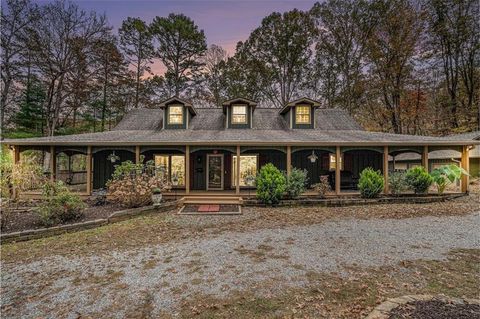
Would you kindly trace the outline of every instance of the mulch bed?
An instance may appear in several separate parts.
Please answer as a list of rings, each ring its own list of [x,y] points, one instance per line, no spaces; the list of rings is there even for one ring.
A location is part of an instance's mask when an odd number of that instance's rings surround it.
[[[41,221],[35,210],[35,207],[38,203],[31,201],[18,203],[18,208],[11,212],[10,212],[5,226],[1,231],[4,233],[16,232],[20,231],[36,229],[45,227],[41,222]],[[106,203],[102,205],[93,205],[93,203],[87,203],[87,207],[84,211],[83,217],[65,224],[67,224],[85,221],[107,218],[113,212],[123,209],[120,205],[116,204]],[[2,207],[2,215],[4,212],[5,207]]]
[[[450,303],[439,300],[433,300],[429,301],[418,301],[412,302],[396,307],[390,312],[389,319],[463,319],[476,319],[480,318],[480,305],[472,304],[462,304]]]
[[[219,207],[218,211],[217,209],[214,210],[212,209],[205,211],[204,208],[206,205],[186,205],[184,209],[183,210],[184,213],[203,213],[201,212],[210,213],[217,213],[238,212],[239,208],[238,209],[238,205],[214,205]],[[209,206],[214,206],[212,205],[207,205]]]

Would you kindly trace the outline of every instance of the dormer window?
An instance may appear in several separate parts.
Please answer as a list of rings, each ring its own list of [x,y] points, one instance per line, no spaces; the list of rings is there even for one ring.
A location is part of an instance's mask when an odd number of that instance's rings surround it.
[[[229,100],[222,103],[223,111],[225,115],[225,127],[235,129],[245,129],[252,128],[253,118],[253,113],[256,106],[256,102],[245,98],[236,98]]]
[[[232,124],[247,124],[247,106],[245,105],[233,105],[232,110]]]
[[[168,107],[168,124],[177,125],[182,125],[184,117],[183,114],[184,107],[181,105],[172,105]]]
[[[162,129],[188,129],[191,119],[197,114],[195,109],[191,103],[185,100],[179,98],[175,96],[168,99],[160,103],[159,107],[163,109],[163,114]]]
[[[311,107],[306,105],[298,105],[300,106],[296,106],[295,119],[295,123],[298,124],[311,124]]]
[[[291,129],[315,129],[315,110],[320,107],[320,102],[307,98],[300,98],[285,105],[280,111],[280,113],[288,124]]]

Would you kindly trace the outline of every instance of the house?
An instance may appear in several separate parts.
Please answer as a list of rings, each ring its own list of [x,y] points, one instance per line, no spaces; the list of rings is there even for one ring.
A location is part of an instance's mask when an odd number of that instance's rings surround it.
[[[449,164],[455,164],[460,165],[461,161],[461,152],[449,149],[447,150],[440,150],[429,152],[429,170],[431,171],[438,167]],[[390,170],[406,170],[412,167],[421,165],[421,155],[416,153],[403,153],[391,158],[390,163]],[[476,147],[469,151],[469,161],[470,175],[474,177],[480,177],[480,148]],[[464,140],[468,139],[477,141],[480,140],[480,131],[476,131],[474,132],[445,136],[444,139],[451,140]]]
[[[4,140],[14,151],[15,162],[19,161],[23,151],[38,150],[50,155],[49,168],[52,179],[76,175],[69,165],[59,164],[59,160],[76,156],[85,159],[85,168],[81,172],[85,177],[85,185],[80,191],[88,196],[94,190],[104,188],[118,162],[129,160],[136,162],[153,160],[172,183],[179,194],[217,192],[243,194],[242,190],[253,187],[252,178],[260,167],[267,163],[271,163],[288,174],[293,167],[307,170],[310,185],[318,182],[321,175],[328,175],[334,191],[338,195],[355,189],[361,171],[368,166],[383,171],[384,178],[388,180],[388,164],[393,155],[397,157],[406,152],[421,153],[422,163],[427,163],[430,152],[441,150],[453,150],[461,153],[462,166],[468,169],[468,151],[480,142],[469,138],[448,139],[435,137],[393,134],[366,131],[344,110],[323,108],[319,102],[308,98],[303,98],[290,102],[281,109],[257,107],[257,102],[244,98],[236,98],[226,101],[218,108],[196,108],[189,101],[173,96],[153,109],[136,109],[129,112],[116,127],[109,131],[74,135]],[[468,177],[463,177],[462,192],[468,192]],[[388,193],[388,182],[384,190]]]

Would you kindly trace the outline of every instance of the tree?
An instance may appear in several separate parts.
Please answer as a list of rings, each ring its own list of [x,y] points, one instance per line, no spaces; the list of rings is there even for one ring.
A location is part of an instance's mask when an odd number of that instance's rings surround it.
[[[296,9],[285,13],[273,13],[262,20],[261,26],[252,32],[246,42],[237,47],[237,53],[245,57],[241,59],[247,63],[243,66],[249,74],[257,73],[262,81],[258,84],[265,98],[269,100],[277,107],[282,107],[298,95],[306,74],[306,69],[312,53],[312,47],[316,30],[313,20],[308,13]]]
[[[40,79],[45,83],[46,91],[46,97],[44,108],[47,135],[53,136],[61,123],[61,119],[66,119],[73,109],[67,107],[66,102],[72,95],[72,83],[75,78],[75,71],[79,66],[80,57],[84,55],[90,57],[93,43],[107,34],[110,30],[107,25],[105,16],[97,16],[94,12],[88,13],[79,9],[76,4],[59,1],[43,5],[39,11],[42,18],[34,21],[28,28],[28,48],[31,53],[32,62]]]
[[[322,83],[324,95],[330,107],[343,107],[351,113],[361,105],[365,89],[363,69],[366,63],[366,45],[375,25],[373,10],[368,2],[361,0],[351,0],[345,1],[333,0],[322,3],[316,3],[311,11],[319,31],[313,70],[315,70],[311,84],[315,85],[319,79]]]
[[[3,131],[5,123],[5,111],[11,99],[12,87],[15,82],[19,80],[22,67],[22,61],[21,56],[25,48],[24,42],[22,38],[27,27],[38,17],[36,7],[31,5],[29,0],[7,0],[1,11],[1,19],[2,23],[1,32],[1,76],[2,82],[0,104],[0,132]]]
[[[205,85],[208,91],[209,95],[209,99],[214,102],[217,106],[221,104],[222,100],[222,87],[224,80],[223,67],[226,62],[228,57],[226,51],[222,47],[215,45],[211,45],[207,51],[204,58],[204,62],[205,66],[204,68],[206,81]]]
[[[431,34],[432,46],[440,59],[444,75],[445,83],[449,98],[450,124],[454,129],[460,127],[459,108],[462,101],[461,96],[464,90],[465,98],[464,107],[467,111],[467,118],[471,118],[474,114],[478,116],[478,127],[480,127],[480,108],[479,104],[480,78],[478,70],[480,63],[480,25],[479,21],[480,5],[477,0],[429,0],[426,5],[429,12],[429,30]],[[468,112],[474,108],[475,100],[477,104],[477,112]]]
[[[371,75],[379,87],[390,124],[390,129],[397,133],[402,133],[401,112],[401,98],[405,88],[406,83],[410,76],[414,66],[414,58],[419,54],[419,37],[422,33],[423,25],[419,12],[406,0],[383,0],[376,3],[377,23],[371,35],[368,40],[368,46],[367,50],[368,58],[371,63]]]
[[[160,59],[167,69],[165,76],[173,86],[173,91],[174,95],[179,96],[186,87],[189,82],[199,71],[202,66],[201,58],[207,49],[206,40],[203,30],[199,30],[194,21],[182,14],[172,14],[167,17],[155,17],[150,27],[150,29],[158,45],[156,52]]]
[[[96,78],[101,95],[101,130],[104,131],[107,114],[112,112],[112,88],[119,83],[121,77],[126,76],[127,70],[126,64],[121,53],[116,44],[116,40],[113,36],[97,41],[94,45],[95,63],[95,67],[97,71]],[[135,98],[135,102],[138,103],[139,96],[136,93]],[[138,91],[138,86],[135,87]]]
[[[120,47],[135,70],[135,94],[134,107],[138,109],[141,87],[141,79],[145,72],[150,72],[150,64],[152,63],[152,59],[154,55],[154,49],[152,40],[152,36],[146,23],[139,18],[134,18],[128,17],[122,24],[121,28],[119,29]]]
[[[22,95],[20,106],[20,110],[14,116],[13,120],[17,127],[24,129],[25,131],[39,133],[43,134],[43,125],[44,121],[43,110],[43,105],[46,96],[42,83],[35,77],[33,77],[28,83]]]

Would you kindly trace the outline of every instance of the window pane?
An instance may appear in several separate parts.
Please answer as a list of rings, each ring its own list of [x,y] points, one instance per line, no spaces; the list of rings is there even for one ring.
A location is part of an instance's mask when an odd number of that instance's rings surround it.
[[[232,123],[237,124],[243,124],[247,123],[247,107],[245,106],[233,106],[232,111]]]
[[[254,186],[254,179],[257,173],[257,155],[241,155],[240,158],[240,186]],[[232,185],[236,187],[236,178],[237,174],[236,170],[237,168],[236,163],[237,157],[233,155],[233,178]]]
[[[181,155],[175,155],[171,157],[171,181],[173,185],[176,179],[179,183],[176,185],[181,185],[181,186],[185,185],[185,156]]]
[[[299,124],[310,124],[310,112],[311,108],[308,106],[297,106],[296,109],[296,123]]]
[[[183,124],[183,106],[170,106],[169,109],[169,114],[168,123],[171,124]]]
[[[336,155],[332,154],[330,154],[330,162],[329,169],[331,170],[335,170],[336,168]],[[340,159],[340,170],[342,170],[344,169],[343,164],[343,154],[341,154]]]
[[[156,175],[163,179],[168,180],[169,163],[169,159],[168,155],[155,155],[155,161]]]

